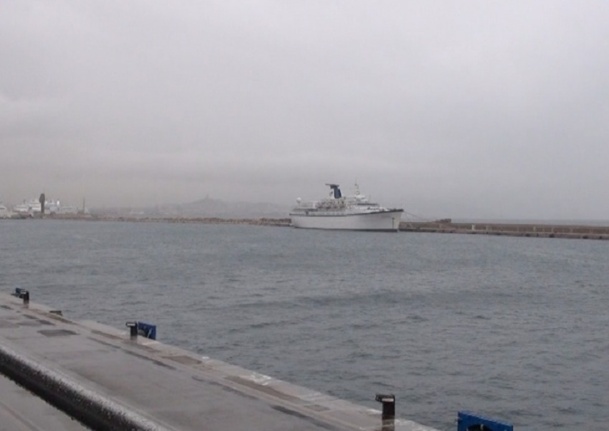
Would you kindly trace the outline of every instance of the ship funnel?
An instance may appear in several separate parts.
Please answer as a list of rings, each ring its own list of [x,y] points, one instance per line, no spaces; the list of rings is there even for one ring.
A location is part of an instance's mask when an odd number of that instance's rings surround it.
[[[331,188],[333,195],[334,199],[338,199],[342,197],[342,194],[340,190],[339,185],[335,184],[326,184]]]

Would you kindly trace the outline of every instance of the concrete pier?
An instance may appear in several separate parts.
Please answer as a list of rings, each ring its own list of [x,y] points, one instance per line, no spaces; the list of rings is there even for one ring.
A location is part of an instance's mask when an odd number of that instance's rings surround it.
[[[609,226],[565,225],[550,224],[484,223],[455,223],[448,221],[436,221],[432,222],[400,222],[400,231],[407,232],[450,233],[487,235],[528,237],[551,238],[609,240]]]
[[[0,430],[81,430],[81,426],[69,417],[75,418],[95,430],[125,429],[142,430],[266,430],[286,430],[435,431],[430,428],[411,421],[397,418],[383,423],[380,412],[219,361],[142,337],[131,337],[127,328],[120,330],[90,321],[75,322],[34,301],[24,305],[23,298],[0,293],[0,373],[37,395],[28,394],[0,375]],[[55,407],[38,405],[39,397]],[[373,400],[375,388],[370,388]],[[399,399],[396,411],[399,418]]]

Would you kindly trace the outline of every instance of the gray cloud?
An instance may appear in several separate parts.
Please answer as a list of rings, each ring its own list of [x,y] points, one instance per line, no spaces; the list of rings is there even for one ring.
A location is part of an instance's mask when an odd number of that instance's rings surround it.
[[[315,198],[325,193],[324,182],[358,183],[380,202],[429,217],[545,218],[549,219],[608,218],[609,200],[605,188],[609,175],[604,165],[609,158],[609,54],[607,50],[609,5],[604,1],[426,2],[383,1],[291,2],[264,0],[255,2],[67,1],[48,2],[7,0],[0,8],[0,169],[0,200],[13,204],[45,191],[48,196],[77,203],[86,198],[91,207],[183,202],[208,196],[235,201],[267,201],[290,206],[296,197]]]

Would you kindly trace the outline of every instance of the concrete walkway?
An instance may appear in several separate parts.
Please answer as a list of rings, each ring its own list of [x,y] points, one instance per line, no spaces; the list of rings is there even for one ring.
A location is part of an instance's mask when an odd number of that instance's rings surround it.
[[[76,322],[54,313],[46,307],[32,303],[25,306],[20,298],[0,293],[0,372],[82,421],[94,429],[189,430],[263,430],[267,431],[358,430],[434,431],[430,428],[407,420],[397,419],[393,425],[386,423],[383,428],[380,412],[266,376],[141,337],[130,338],[126,329],[122,331],[92,322]],[[50,407],[38,415],[48,418],[39,429],[31,418],[28,403],[36,401],[36,397],[26,396],[27,402],[12,402],[26,393],[14,387],[9,391],[2,390],[13,382],[0,380],[0,412],[2,425],[9,415],[21,425],[9,429],[80,430],[79,426],[61,412]],[[70,423],[78,428],[69,428]]]

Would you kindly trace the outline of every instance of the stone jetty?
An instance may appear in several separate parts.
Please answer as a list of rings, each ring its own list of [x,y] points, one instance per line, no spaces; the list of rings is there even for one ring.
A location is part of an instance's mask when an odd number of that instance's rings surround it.
[[[451,233],[527,237],[554,238],[589,239],[596,239],[605,240],[609,239],[609,226],[575,225],[548,224],[490,223],[456,223],[446,220],[441,220],[430,222],[401,222],[400,231],[407,232]]]
[[[449,219],[444,219],[433,221],[402,221],[399,228],[400,232],[443,233],[528,237],[551,238],[588,239],[605,240],[609,239],[609,226],[584,225],[579,224],[520,223],[453,222]],[[135,216],[58,215],[46,217],[46,219],[67,220],[102,221],[176,223],[187,224],[191,223],[210,224],[267,226],[286,227],[291,227],[290,218],[234,218],[212,217],[169,217]]]

